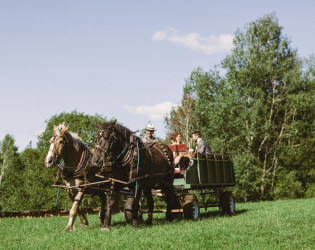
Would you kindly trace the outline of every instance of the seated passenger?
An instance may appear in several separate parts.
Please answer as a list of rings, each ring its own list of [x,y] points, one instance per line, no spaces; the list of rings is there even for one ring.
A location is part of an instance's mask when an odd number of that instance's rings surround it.
[[[177,145],[181,144],[181,134],[177,132],[176,133],[175,132],[171,138],[172,140],[172,145]]]
[[[199,153],[210,154],[211,152],[211,150],[209,144],[201,138],[201,132],[197,130],[192,133],[192,138],[197,144],[196,148],[196,152]]]
[[[175,171],[185,170],[189,165],[190,161],[189,153],[188,148],[186,144],[182,144],[181,139],[181,134],[177,132],[176,133],[175,132],[171,138],[172,140],[172,145],[170,145],[170,147],[173,152],[174,159]]]

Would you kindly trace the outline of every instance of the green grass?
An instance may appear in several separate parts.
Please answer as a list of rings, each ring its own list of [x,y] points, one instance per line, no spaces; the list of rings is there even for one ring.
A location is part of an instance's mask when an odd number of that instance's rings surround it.
[[[165,214],[154,214],[153,226],[149,227],[142,225],[136,228],[131,225],[125,223],[123,214],[117,214],[113,216],[112,225],[112,230],[108,232],[102,232],[97,215],[88,215],[89,227],[85,229],[80,229],[79,219],[76,220],[76,230],[68,233],[61,233],[67,223],[69,217],[29,218],[9,218],[0,220],[0,249],[122,249],[242,249],[315,249],[315,198],[307,199],[236,204],[237,215],[230,217],[221,216],[216,207],[207,211],[201,210],[201,218],[196,222],[185,220],[176,221],[171,223],[165,220]]]

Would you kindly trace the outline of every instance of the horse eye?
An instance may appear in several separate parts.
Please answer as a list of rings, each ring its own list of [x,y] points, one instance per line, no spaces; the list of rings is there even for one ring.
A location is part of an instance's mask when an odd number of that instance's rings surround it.
[[[59,141],[59,144],[64,144],[64,141]]]

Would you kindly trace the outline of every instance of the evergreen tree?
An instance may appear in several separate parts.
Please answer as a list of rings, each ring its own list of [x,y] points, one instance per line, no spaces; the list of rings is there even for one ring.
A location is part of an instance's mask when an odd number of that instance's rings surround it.
[[[6,135],[2,143],[1,150],[1,154],[2,164],[0,180],[0,208],[4,211],[20,210],[23,209],[24,195],[24,191],[21,184],[23,183],[23,175],[24,167],[21,162],[18,155],[17,151],[17,147],[15,146],[15,142],[14,138],[10,135]]]

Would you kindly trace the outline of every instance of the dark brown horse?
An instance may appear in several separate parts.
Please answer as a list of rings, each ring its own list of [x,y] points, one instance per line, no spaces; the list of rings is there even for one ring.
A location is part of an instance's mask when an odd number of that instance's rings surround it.
[[[112,181],[110,189],[111,190],[108,198],[106,216],[104,221],[103,230],[110,230],[112,208],[115,202],[117,193],[123,188],[127,186],[133,195],[134,199],[132,207],[132,217],[134,226],[138,224],[138,219],[139,201],[142,189],[147,200],[148,210],[148,215],[147,224],[152,224],[152,216],[154,205],[151,189],[157,184],[161,189],[164,195],[167,205],[167,211],[166,216],[169,221],[173,220],[173,215],[171,210],[181,207],[173,186],[173,176],[174,172],[173,161],[173,154],[167,145],[159,142],[142,143],[140,138],[127,128],[114,122],[106,122],[101,125],[95,124],[98,128],[98,133],[96,139],[96,147],[92,159],[92,165],[98,166],[102,166],[104,178],[111,178]]]
[[[101,207],[99,215],[102,224],[104,224],[106,200],[106,193],[99,189],[94,189],[90,187],[86,188],[83,185],[87,182],[92,183],[101,180],[95,176],[90,166],[91,154],[90,150],[84,145],[78,135],[74,133],[68,132],[68,125],[66,128],[63,123],[56,127],[54,127],[54,135],[50,141],[50,148],[45,160],[45,165],[49,168],[56,167],[62,158],[64,161],[64,165],[59,170],[60,174],[62,177],[63,181],[67,187],[66,190],[68,195],[73,203],[70,213],[69,221],[64,231],[70,231],[74,230],[74,221],[77,214],[79,215],[81,223],[81,228],[84,228],[88,226],[88,222],[81,206],[81,202],[85,194],[96,194],[100,197],[101,203]],[[96,172],[100,171],[100,168],[95,168]]]

